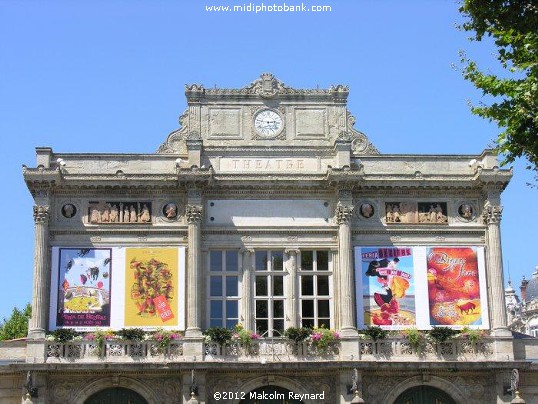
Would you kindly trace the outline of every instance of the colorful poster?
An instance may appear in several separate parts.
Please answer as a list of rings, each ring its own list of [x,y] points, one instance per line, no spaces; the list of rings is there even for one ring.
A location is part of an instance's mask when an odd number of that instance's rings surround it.
[[[482,325],[482,311],[480,293],[479,269],[477,255],[477,251],[475,247],[458,248],[454,247],[432,247],[427,249],[427,273],[430,319],[431,325]]]
[[[364,325],[393,326],[398,329],[399,325],[403,328],[416,325],[415,294],[413,259],[413,250],[409,247],[402,248],[390,247],[363,247],[361,251],[361,262],[363,309]]]
[[[127,248],[125,254],[126,267],[125,272],[125,326],[136,326],[140,327],[157,326],[178,326],[178,304],[177,300],[178,282],[178,248]]]
[[[83,327],[110,326],[110,286],[112,271],[112,250],[107,248],[91,249],[60,248],[58,263],[58,291],[56,325],[60,327]]]

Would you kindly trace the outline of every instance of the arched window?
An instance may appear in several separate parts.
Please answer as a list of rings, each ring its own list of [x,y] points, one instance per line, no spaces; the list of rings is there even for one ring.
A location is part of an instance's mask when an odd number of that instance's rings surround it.
[[[405,391],[396,399],[394,404],[456,404],[455,400],[450,397],[447,393],[437,388],[429,386],[422,385],[413,387]]]
[[[294,393],[287,389],[277,386],[269,385],[260,387],[248,393],[246,398],[240,401],[240,404],[304,404],[301,400],[294,398]]]
[[[132,390],[120,387],[112,387],[100,391],[94,394],[87,399],[83,404],[123,404],[127,403],[132,404],[149,404],[141,395],[136,392]]]

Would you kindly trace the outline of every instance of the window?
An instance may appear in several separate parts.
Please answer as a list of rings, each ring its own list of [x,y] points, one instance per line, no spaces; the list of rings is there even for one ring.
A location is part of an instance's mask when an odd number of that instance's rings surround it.
[[[300,323],[302,327],[322,327],[331,328],[332,296],[332,275],[329,251],[324,251],[320,250],[310,251],[300,251],[300,265],[298,269],[300,297]]]
[[[209,256],[209,280],[208,284],[209,288],[209,305],[208,309],[209,313],[209,327],[220,327],[233,328],[239,321],[239,273],[238,252],[230,250],[224,251],[210,251]]]
[[[255,326],[256,332],[264,336],[277,336],[283,333],[284,329],[285,308],[285,286],[284,255],[282,251],[255,251],[255,282],[254,295],[255,305],[254,310]]]

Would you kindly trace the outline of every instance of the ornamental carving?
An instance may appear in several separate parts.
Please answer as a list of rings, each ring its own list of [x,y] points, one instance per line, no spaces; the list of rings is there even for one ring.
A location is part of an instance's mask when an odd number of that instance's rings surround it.
[[[496,224],[500,223],[502,217],[502,213],[503,207],[501,206],[486,204],[482,213],[482,218],[485,224]]]
[[[448,224],[447,202],[407,202],[385,202],[385,222],[388,224],[414,224],[418,223],[423,224]]]
[[[347,125],[348,131],[352,136],[353,138],[351,146],[352,152],[355,155],[376,155],[380,153],[375,147],[368,139],[365,134],[357,130],[353,127],[355,123],[355,117],[348,111],[346,111],[347,115]]]
[[[152,222],[151,209],[151,202],[146,201],[142,202],[131,202],[106,201],[104,202],[89,202],[88,215],[88,222],[91,224],[148,224]]]
[[[188,224],[197,224],[201,223],[202,219],[203,210],[202,206],[198,205],[187,205],[185,211],[186,218]]]
[[[34,207],[33,205],[33,209],[34,223],[39,224],[47,222],[49,217],[49,206],[39,206],[35,205]]]
[[[340,202],[338,202],[335,212],[335,215],[337,224],[349,224],[351,221],[354,209],[354,206],[349,205],[345,205]]]

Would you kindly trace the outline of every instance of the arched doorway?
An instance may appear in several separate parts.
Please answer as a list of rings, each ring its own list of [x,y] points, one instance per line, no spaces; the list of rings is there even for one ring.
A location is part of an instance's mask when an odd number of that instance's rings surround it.
[[[456,401],[443,391],[437,388],[430,386],[421,385],[410,388],[405,391],[396,399],[395,404],[456,404]]]
[[[94,394],[87,399],[83,404],[148,404],[148,402],[138,393],[132,390],[126,388],[118,387],[112,387],[100,391]]]
[[[291,391],[285,388],[277,386],[272,385],[268,385],[257,388],[248,393],[246,398],[240,401],[240,404],[304,404],[302,400],[294,399],[290,395]]]

